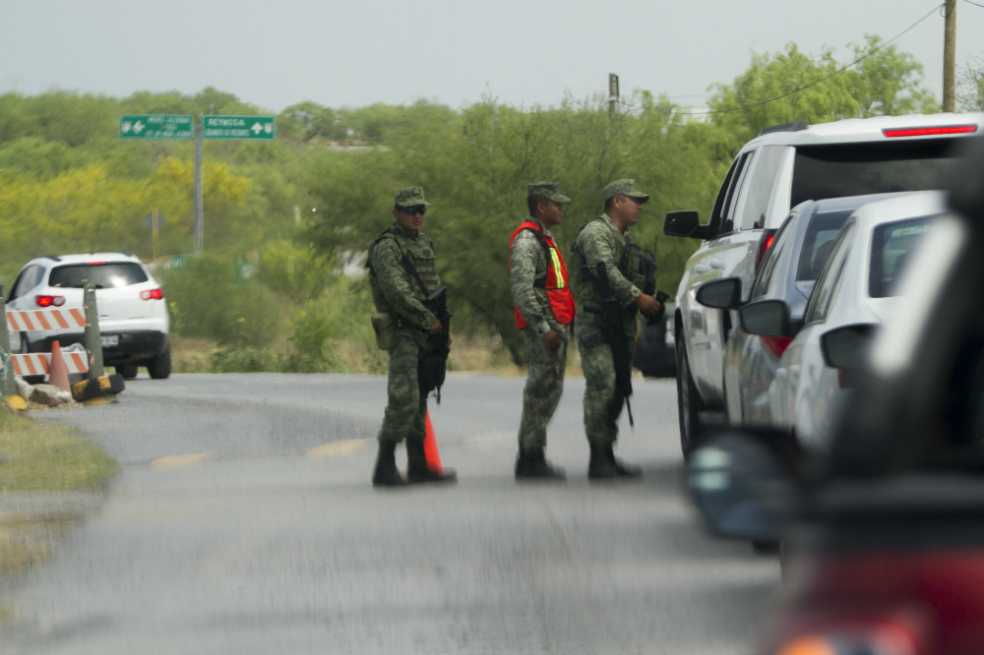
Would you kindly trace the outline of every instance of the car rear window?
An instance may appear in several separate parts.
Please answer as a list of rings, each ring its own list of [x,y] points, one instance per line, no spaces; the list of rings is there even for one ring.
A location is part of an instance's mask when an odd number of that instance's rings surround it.
[[[148,277],[142,266],[136,263],[119,262],[113,263],[66,265],[53,268],[49,276],[48,285],[52,287],[73,288],[82,288],[86,282],[91,282],[98,288],[119,288],[148,281]]]
[[[954,139],[932,139],[930,140],[844,144],[820,146],[801,146],[797,148],[791,196],[791,207],[805,201],[893,192],[939,189],[939,180],[944,168],[952,159],[948,154]]]
[[[891,223],[876,227],[874,231],[869,281],[869,295],[875,299],[897,295],[897,284],[910,258],[910,254],[936,217],[930,216],[910,220]]]
[[[796,281],[815,281],[819,274],[841,227],[850,215],[852,211],[838,211],[840,212],[817,213],[811,218],[807,228],[797,267]]]

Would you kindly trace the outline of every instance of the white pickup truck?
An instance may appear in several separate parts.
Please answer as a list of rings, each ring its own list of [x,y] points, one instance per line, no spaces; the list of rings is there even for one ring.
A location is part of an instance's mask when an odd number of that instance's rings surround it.
[[[704,242],[688,261],[677,291],[674,329],[676,340],[678,404],[682,448],[686,456],[692,446],[694,437],[707,424],[729,422],[726,412],[725,365],[726,342],[732,329],[740,329],[736,311],[705,308],[694,299],[698,288],[704,283],[725,277],[739,277],[746,301],[759,265],[777,230],[792,208],[803,201],[891,192],[937,189],[957,140],[979,133],[984,126],[984,114],[948,114],[850,119],[809,126],[801,121],[765,129],[740,150],[723,182],[707,224],[700,224],[697,211],[669,211],[664,222],[665,235],[700,239]]]

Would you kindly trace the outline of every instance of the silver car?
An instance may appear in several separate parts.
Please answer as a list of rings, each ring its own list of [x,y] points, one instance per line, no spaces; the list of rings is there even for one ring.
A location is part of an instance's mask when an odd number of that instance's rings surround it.
[[[865,205],[854,212],[841,229],[818,278],[798,329],[789,321],[789,307],[778,299],[750,303],[738,310],[742,326],[746,332],[763,336],[795,337],[783,354],[769,390],[769,413],[772,427],[792,433],[801,445],[811,450],[823,450],[828,442],[834,420],[866,356],[867,347],[876,328],[891,319],[897,307],[897,284],[912,252],[934,220],[945,212],[945,195],[940,192],[923,192]],[[905,320],[904,312],[894,320]]]
[[[750,295],[750,302],[772,299],[784,302],[788,308],[788,318],[793,330],[801,325],[805,310],[816,280],[842,226],[857,209],[867,204],[901,196],[906,194],[877,194],[804,202],[794,208],[781,226],[768,250],[749,294],[742,293],[740,278],[732,277],[706,283],[698,291],[696,298],[702,304],[714,309],[737,310],[743,303],[739,299],[744,295]],[[766,427],[771,424],[770,396],[769,391],[785,351],[794,339],[787,336],[762,336],[748,334],[736,324],[726,342],[725,375],[726,411],[729,424]]]

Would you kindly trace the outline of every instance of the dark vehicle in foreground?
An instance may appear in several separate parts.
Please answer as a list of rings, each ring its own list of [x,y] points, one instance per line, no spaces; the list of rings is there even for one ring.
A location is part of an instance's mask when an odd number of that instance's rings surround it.
[[[970,655],[984,652],[984,305],[979,298],[984,279],[984,139],[975,139],[972,156],[958,173],[950,202],[953,212],[937,219],[910,260],[901,282],[906,316],[887,322],[869,346],[869,336],[858,332],[855,339],[824,343],[825,356],[857,369],[859,383],[843,414],[827,454],[803,456],[789,439],[767,433],[735,430],[704,436],[688,462],[688,487],[705,518],[716,532],[729,536],[767,538],[782,535],[786,593],[781,609],[771,622],[761,652],[788,655]]]

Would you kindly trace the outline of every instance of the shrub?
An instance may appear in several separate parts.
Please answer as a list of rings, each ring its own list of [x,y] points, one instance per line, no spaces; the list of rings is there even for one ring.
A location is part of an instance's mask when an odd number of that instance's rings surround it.
[[[276,296],[255,280],[245,279],[235,262],[212,256],[188,257],[182,269],[167,271],[161,278],[174,324],[174,331],[182,336],[215,339],[222,345],[236,348],[247,346],[257,348],[267,346],[276,338],[281,323],[282,309]]]

